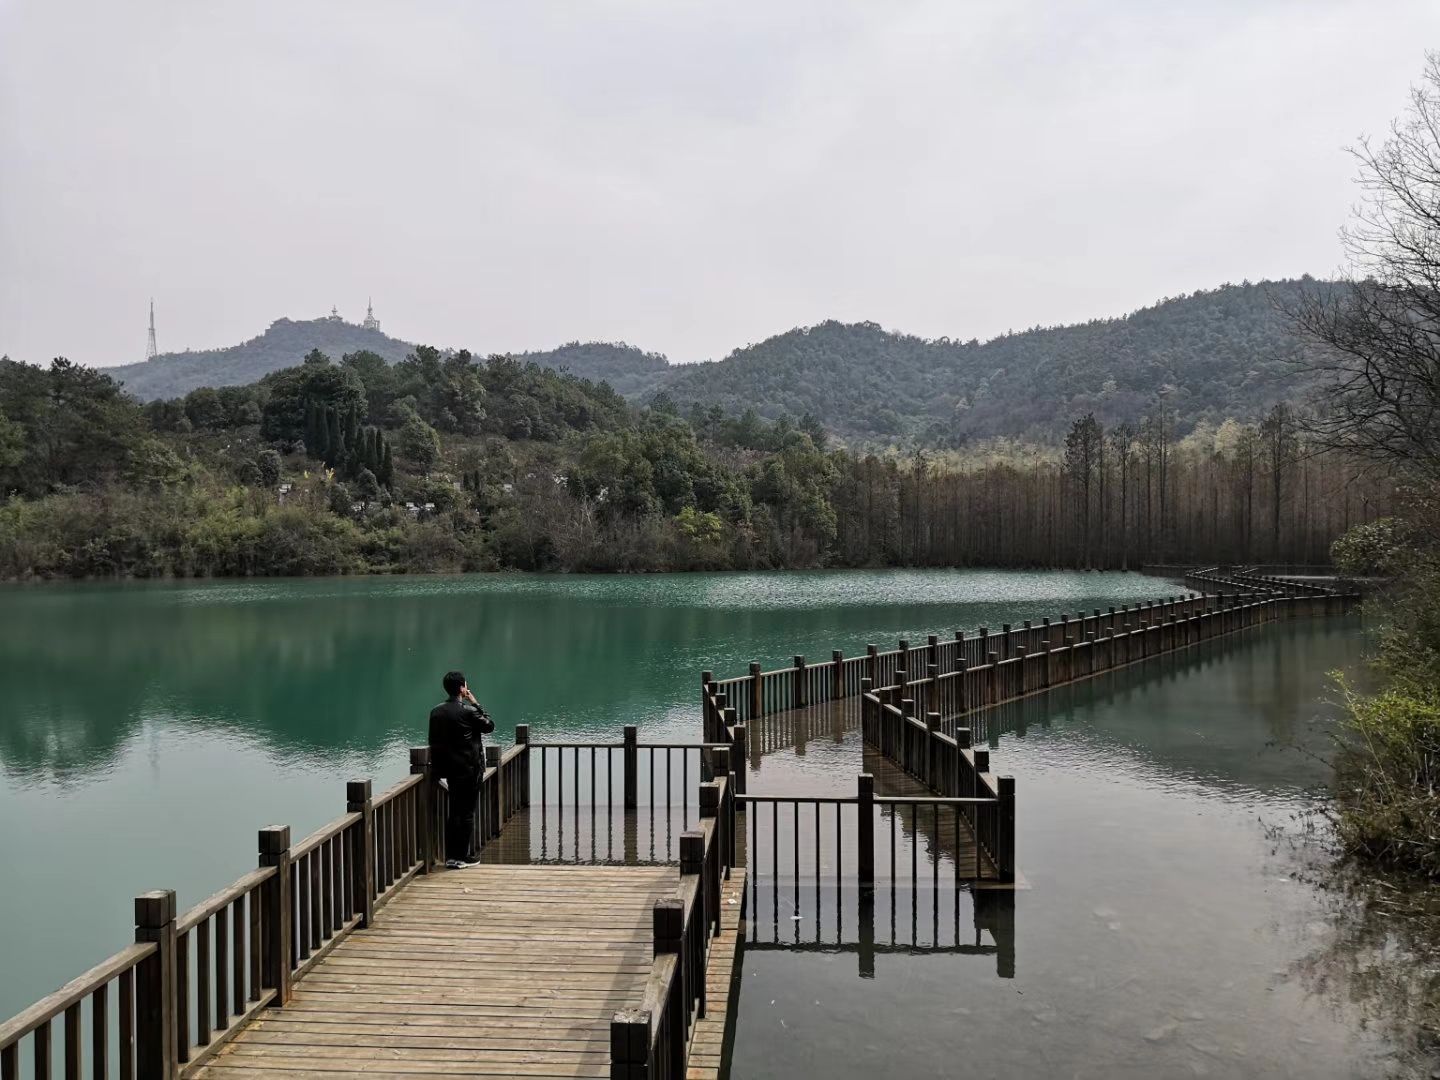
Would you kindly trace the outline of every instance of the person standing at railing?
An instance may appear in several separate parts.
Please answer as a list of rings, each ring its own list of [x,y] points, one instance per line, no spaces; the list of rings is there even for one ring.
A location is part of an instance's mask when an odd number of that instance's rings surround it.
[[[431,710],[429,721],[429,741],[433,774],[446,782],[449,797],[445,831],[446,866],[452,870],[473,866],[475,823],[480,785],[484,769],[483,735],[494,732],[494,722],[472,694],[462,671],[450,671],[442,678],[447,700]]]

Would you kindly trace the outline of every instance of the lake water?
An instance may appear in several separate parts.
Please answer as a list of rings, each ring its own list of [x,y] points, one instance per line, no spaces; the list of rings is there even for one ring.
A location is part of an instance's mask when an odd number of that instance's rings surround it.
[[[699,672],[740,673],[752,658],[777,667],[796,654],[862,653],[864,645],[1144,600],[1178,590],[1141,575],[952,571],[560,577],[500,576],[25,588],[0,590],[0,866],[0,1015],[15,1012],[131,939],[131,896],[154,887],[177,888],[182,909],[253,866],[257,827],[288,822],[298,837],[343,811],[345,779],[373,775],[379,789],[403,774],[447,667],[462,667],[506,736],[524,722],[537,737],[610,736],[634,722],[648,739],[697,737]],[[1019,865],[1030,889],[979,912],[966,893],[943,914],[964,926],[965,949],[936,950],[942,935],[920,933],[916,947],[876,949],[898,912],[938,912],[902,892],[882,899],[875,930],[863,929],[856,896],[832,896],[790,923],[791,938],[825,939],[825,949],[754,948],[745,955],[735,1076],[943,1075],[1010,1076],[1370,1075],[1390,1062],[1386,1041],[1362,1027],[1359,1007],[1308,987],[1302,973],[1333,931],[1324,895],[1296,879],[1293,856],[1276,839],[1325,780],[1320,723],[1328,669],[1356,662],[1363,642],[1353,619],[1278,625],[1020,705],[991,722],[996,766],[1019,780]],[[789,749],[762,759],[752,790],[789,778],[850,789],[865,760],[856,736]]]

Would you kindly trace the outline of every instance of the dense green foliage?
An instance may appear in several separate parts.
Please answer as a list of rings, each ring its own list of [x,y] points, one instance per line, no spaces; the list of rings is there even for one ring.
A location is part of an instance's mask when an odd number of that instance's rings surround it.
[[[991,341],[928,340],[884,330],[876,324],[829,322],[780,334],[713,363],[670,366],[662,356],[622,344],[578,343],[521,355],[519,361],[608,384],[627,401],[648,402],[657,394],[685,409],[696,403],[735,415],[750,407],[765,421],[811,414],[849,443],[950,447],[997,436],[1054,442],[1074,416],[1092,412],[1103,425],[1136,424],[1163,393],[1181,434],[1201,422],[1257,418],[1279,400],[1294,400],[1309,384],[1291,363],[1299,348],[1283,309],[1295,308],[1303,291],[1327,297],[1334,287],[1320,282],[1281,281],[1233,285],[1163,301],[1127,316],[1003,335]],[[232,349],[160,356],[152,362],[111,370],[130,392],[144,400],[178,396],[201,386],[241,385],[268,376],[314,349],[331,356],[364,354],[368,388],[386,381],[375,364],[439,363],[439,356],[335,319],[278,321],[264,335]]]
[[[587,380],[607,383],[628,400],[642,399],[662,387],[670,374],[671,367],[663,355],[644,351],[624,343],[572,342],[550,350],[527,352],[516,357],[521,361],[568,373]]]
[[[966,564],[1123,566],[1161,559],[1265,556],[1306,562],[1348,524],[1361,489],[1342,467],[1288,453],[1267,466],[1260,450],[1265,426],[1201,427],[1179,442],[1163,407],[1138,428],[1107,431],[1090,415],[1075,424],[1086,453],[997,444],[962,458],[864,454],[831,446],[817,418],[764,420],[752,409],[733,415],[714,405],[681,411],[662,393],[644,408],[628,404],[610,387],[506,357],[477,358],[421,346],[395,365],[363,349],[336,362],[317,350],[245,387],[199,388],[180,398],[138,403],[106,376],[58,360],[47,370],[4,361],[0,378],[0,577],[299,574],[507,568],[610,571],[662,569]]]
[[[1226,286],[1164,301],[1124,317],[1007,334],[987,342],[932,340],[888,332],[875,324],[827,322],[807,329],[796,329],[734,352],[722,362],[678,368],[664,388],[681,405],[697,401],[735,411],[753,405],[764,418],[812,413],[846,439],[885,442],[911,440],[930,446],[955,446],[968,439],[1000,436],[1053,441],[1074,416],[1092,412],[1102,424],[1137,423],[1163,393],[1182,433],[1200,422],[1257,418],[1279,400],[1296,400],[1306,385],[1289,361],[1297,354],[1296,339],[1282,308],[1295,303],[1304,288],[1323,292],[1330,287],[1320,282],[1281,281]]]

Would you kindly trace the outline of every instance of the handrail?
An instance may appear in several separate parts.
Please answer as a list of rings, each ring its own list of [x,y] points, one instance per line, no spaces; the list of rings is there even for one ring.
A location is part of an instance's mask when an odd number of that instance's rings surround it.
[[[887,805],[928,805],[951,806],[984,805],[999,803],[999,795],[987,797],[953,797],[931,796],[877,796],[873,800],[876,804]]]
[[[154,942],[133,944],[103,961],[0,1025],[0,1049],[9,1046],[59,1015],[116,977],[134,968],[155,953],[158,947]]]
[[[373,804],[377,809],[394,799],[406,791],[422,782],[423,776],[416,774],[412,774],[399,781],[378,795],[374,797]]]
[[[658,1030],[663,1010],[678,968],[677,958],[673,953],[655,957],[652,963],[652,969],[642,993],[641,1010],[651,1014],[652,1047],[654,1035]]]
[[[348,813],[320,827],[311,834],[290,848],[290,858],[294,860],[304,856],[327,840],[338,835],[361,819],[361,815],[357,813]]]
[[[176,920],[176,934],[186,932],[229,905],[275,875],[277,869],[272,866],[259,868],[244,875],[235,882],[196,905]]]

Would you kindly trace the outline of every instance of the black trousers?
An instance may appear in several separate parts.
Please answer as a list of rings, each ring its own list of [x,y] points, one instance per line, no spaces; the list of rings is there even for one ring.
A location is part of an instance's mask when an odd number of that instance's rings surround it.
[[[471,861],[474,856],[474,836],[480,781],[479,775],[448,776],[448,807],[445,828],[445,855],[447,860]]]

